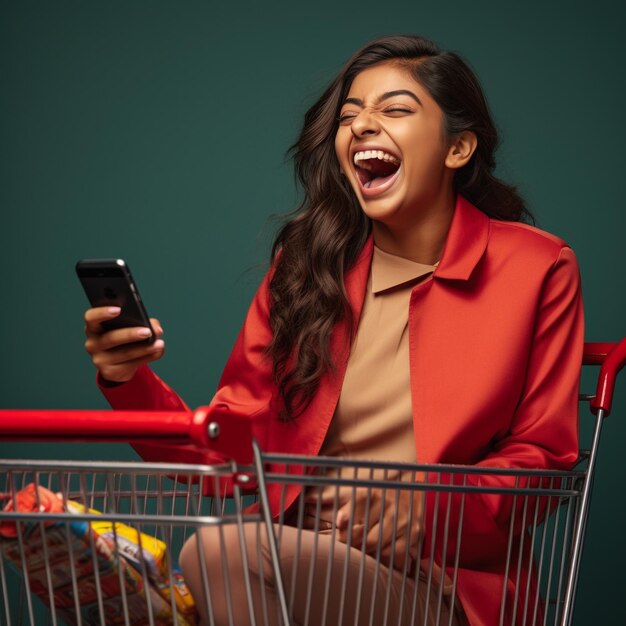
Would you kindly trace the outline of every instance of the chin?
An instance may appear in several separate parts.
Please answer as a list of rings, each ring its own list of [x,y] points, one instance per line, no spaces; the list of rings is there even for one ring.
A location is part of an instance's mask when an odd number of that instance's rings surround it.
[[[362,210],[370,219],[382,222],[392,219],[400,214],[405,203],[400,194],[395,193],[376,198],[364,198],[357,192],[355,192]]]
[[[365,215],[372,220],[384,224],[388,224],[390,225],[395,222],[400,212],[400,207],[396,206],[373,207],[371,204],[365,206],[362,202],[361,208]]]

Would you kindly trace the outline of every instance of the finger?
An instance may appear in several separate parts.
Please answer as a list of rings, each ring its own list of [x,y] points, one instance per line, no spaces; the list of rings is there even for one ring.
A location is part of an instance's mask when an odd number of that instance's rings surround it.
[[[157,318],[150,318],[150,322],[157,336],[157,337],[161,337],[164,333],[163,329],[161,324]]]
[[[152,344],[143,344],[102,351],[97,352],[93,357],[93,361],[97,368],[101,370],[105,367],[120,365],[127,365],[142,359],[147,359],[154,360],[161,357],[164,352],[165,345],[163,340],[159,339]]]
[[[388,520],[384,520],[375,519],[370,522],[365,540],[365,548],[368,553],[373,553],[380,548],[388,547],[391,544],[394,533],[393,524]]]
[[[396,539],[393,545],[390,545],[381,549],[381,562],[386,566],[400,571],[411,562],[411,557],[406,548],[406,541],[401,537]]]
[[[363,490],[355,490],[353,498],[340,507],[336,514],[335,523],[338,535],[338,539],[342,542],[354,546],[359,546],[364,534],[364,526],[361,520],[355,516],[355,506],[358,499],[358,492]]]
[[[397,515],[393,553],[394,559],[394,567],[401,568],[407,561],[416,560],[421,549],[423,521],[422,517],[423,511],[423,492],[413,492],[407,491],[402,493],[397,508]]]
[[[100,373],[104,379],[114,382],[125,382],[132,379],[138,367],[156,360],[160,358],[163,354],[162,348],[161,350],[122,364],[109,364],[98,368]]]
[[[88,334],[85,344],[86,350],[91,354],[102,351],[112,350],[128,344],[132,344],[143,341],[150,337],[152,334],[149,328],[145,327],[131,327],[113,330],[99,334]]]
[[[411,498],[412,494],[396,489],[385,489],[381,492],[377,492],[380,497],[378,503],[376,514],[371,516],[366,541],[366,550],[370,552],[383,548],[387,548],[399,538],[408,532],[408,520],[409,508],[407,499]]]
[[[368,520],[371,520],[372,514],[372,496],[367,494],[368,490],[359,488],[355,490],[350,500],[349,500],[338,509],[336,517],[336,526],[341,529],[347,529],[351,519],[353,524],[362,524]]]
[[[100,325],[103,321],[107,321],[115,318],[122,312],[120,307],[111,306],[109,307],[94,307],[87,310],[84,315],[85,324],[87,333],[98,333],[103,332]]]
[[[377,520],[380,514],[381,508],[381,493],[379,489],[367,488],[353,488],[350,493],[345,495],[350,499],[339,509],[349,516],[351,515],[356,523],[362,523],[371,524],[373,520]]]
[[[338,529],[337,537],[339,541],[350,546],[360,549],[362,545],[363,538],[365,533],[365,527],[361,524],[354,524],[345,529]]]
[[[351,503],[347,503],[349,504],[344,505],[338,510],[336,518],[336,525],[337,529],[342,530],[346,530],[348,526],[351,515]]]

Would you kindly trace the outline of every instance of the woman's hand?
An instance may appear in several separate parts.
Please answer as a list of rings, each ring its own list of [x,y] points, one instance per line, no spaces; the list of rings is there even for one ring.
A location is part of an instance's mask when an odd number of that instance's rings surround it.
[[[370,555],[376,555],[380,541],[380,555],[383,563],[396,569],[404,569],[408,557],[415,563],[419,558],[418,550],[423,527],[424,492],[417,490],[413,491],[396,484],[387,489],[361,487],[354,489],[346,489],[337,514],[336,525],[339,540],[360,549],[364,549]],[[406,477],[397,479],[406,481]]]
[[[150,329],[143,327],[131,327],[106,331],[102,329],[101,323],[113,319],[119,315],[121,310],[119,307],[95,307],[87,310],[85,314],[85,331],[87,338],[85,342],[85,348],[90,355],[94,364],[103,378],[108,381],[122,383],[132,379],[140,365],[157,360],[164,355],[164,341],[160,338],[163,333],[160,322],[152,317],[150,321],[158,339],[152,344],[137,343],[151,336]]]

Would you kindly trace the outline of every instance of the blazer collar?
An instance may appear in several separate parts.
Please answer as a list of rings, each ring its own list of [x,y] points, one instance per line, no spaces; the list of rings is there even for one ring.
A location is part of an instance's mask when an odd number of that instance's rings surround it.
[[[437,270],[433,273],[433,278],[461,280],[468,280],[484,253],[486,249],[489,236],[490,220],[488,216],[473,205],[461,195],[457,195],[455,210],[444,248],[443,254]]]
[[[457,196],[455,208],[451,224],[448,233],[442,257],[433,275],[433,279],[468,280],[486,250],[490,227],[490,218],[459,194]],[[358,320],[368,278],[373,252],[373,238],[371,234],[354,265],[348,272],[346,278],[346,290],[354,311]]]

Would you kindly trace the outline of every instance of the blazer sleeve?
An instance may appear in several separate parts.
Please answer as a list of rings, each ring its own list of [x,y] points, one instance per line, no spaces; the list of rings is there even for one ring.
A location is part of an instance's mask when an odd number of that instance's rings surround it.
[[[221,412],[235,412],[253,420],[253,434],[263,447],[266,440],[265,419],[272,410],[273,384],[272,364],[266,354],[266,348],[270,343],[272,335],[269,323],[269,282],[271,277],[268,271],[256,293],[222,375],[216,392],[209,406]],[[179,395],[155,374],[147,365],[142,365],[131,380],[121,385],[109,386],[98,375],[98,385],[113,409],[124,410],[155,410],[184,411],[190,409]],[[172,462],[201,462],[205,460],[201,452],[189,446],[166,446],[154,444],[135,444],[134,447],[144,460]]]
[[[190,409],[178,394],[163,381],[146,365],[141,365],[134,376],[129,382],[117,385],[108,385],[98,373],[97,378],[97,384],[112,408],[118,410],[136,410],[157,411],[161,410],[176,411],[185,411]]]
[[[251,419],[253,436],[257,439],[262,449],[266,448],[268,435],[268,422],[277,415],[276,388],[274,381],[272,361],[266,351],[272,340],[272,332],[269,321],[269,286],[272,275],[272,268],[264,277],[251,303],[246,317],[224,369],[210,407],[221,412],[236,413]]]
[[[570,247],[563,247],[545,278],[539,300],[522,393],[505,436],[494,442],[490,451],[476,466],[483,467],[546,469],[571,469],[578,457],[578,396],[584,337],[583,312],[579,269],[574,255]],[[523,519],[521,498],[514,511],[514,498],[509,495],[482,494],[477,492],[462,494],[457,492],[451,496],[428,493],[426,529],[437,521],[439,538],[434,541],[436,556],[450,566],[458,549],[461,566],[472,566],[501,560],[505,554],[512,513],[515,533],[520,533],[535,514],[535,501],[528,502],[526,524]],[[466,474],[465,484],[482,488],[493,486],[514,486],[512,479],[478,474]],[[447,515],[452,521],[460,518],[462,510],[463,516],[460,551],[457,542],[457,533],[451,531],[446,540],[441,530]],[[431,475],[430,480],[459,484],[463,482],[463,475],[444,475],[438,478]],[[544,511],[541,505],[537,513],[542,516]],[[539,485],[534,479],[526,484]]]

